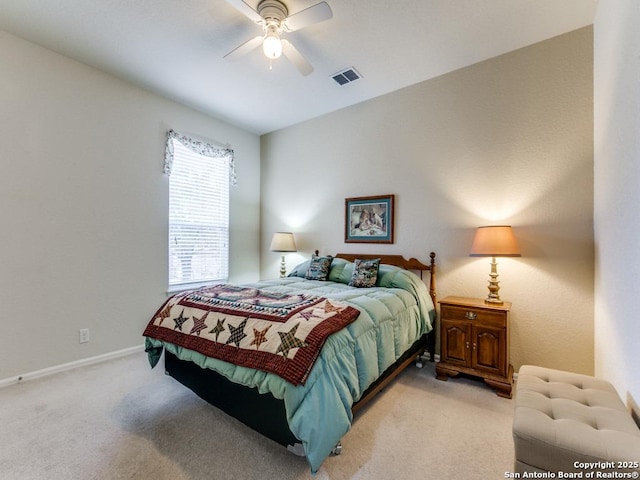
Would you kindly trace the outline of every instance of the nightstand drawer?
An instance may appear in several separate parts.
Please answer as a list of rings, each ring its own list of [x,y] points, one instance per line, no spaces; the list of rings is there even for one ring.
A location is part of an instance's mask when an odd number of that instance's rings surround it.
[[[507,319],[505,312],[487,310],[471,307],[462,307],[447,305],[441,305],[441,318],[455,320],[465,320],[475,322],[480,322],[484,324],[499,327],[506,327]]]

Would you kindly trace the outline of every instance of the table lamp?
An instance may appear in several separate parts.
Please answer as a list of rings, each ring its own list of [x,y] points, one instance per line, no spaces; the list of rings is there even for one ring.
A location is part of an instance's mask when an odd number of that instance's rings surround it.
[[[504,304],[499,295],[499,286],[497,268],[496,257],[506,257],[521,256],[517,242],[512,230],[511,226],[484,226],[477,229],[471,250],[470,256],[487,256],[492,257],[490,277],[488,286],[489,294],[485,301],[486,303],[495,304]]]
[[[289,232],[276,232],[273,236],[270,247],[270,251],[279,252],[296,252],[297,250],[294,238],[293,233]],[[286,276],[286,266],[284,253],[283,253],[281,261],[280,272],[280,277],[282,278]]]

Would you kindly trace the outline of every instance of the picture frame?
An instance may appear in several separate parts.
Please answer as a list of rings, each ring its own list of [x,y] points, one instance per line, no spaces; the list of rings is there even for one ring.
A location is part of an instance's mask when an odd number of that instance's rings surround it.
[[[345,243],[386,243],[390,244],[394,243],[394,195],[383,195],[377,196],[345,198]]]

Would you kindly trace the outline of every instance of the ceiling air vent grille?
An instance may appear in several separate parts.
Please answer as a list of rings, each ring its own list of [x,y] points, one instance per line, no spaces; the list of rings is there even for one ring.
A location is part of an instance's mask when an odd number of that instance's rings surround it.
[[[363,77],[352,67],[349,68],[332,75],[332,79],[341,86],[352,82]]]

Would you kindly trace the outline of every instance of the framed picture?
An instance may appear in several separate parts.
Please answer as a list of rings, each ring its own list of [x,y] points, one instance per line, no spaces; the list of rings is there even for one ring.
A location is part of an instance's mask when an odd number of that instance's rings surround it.
[[[349,198],[345,199],[345,243],[394,243],[394,195]]]

